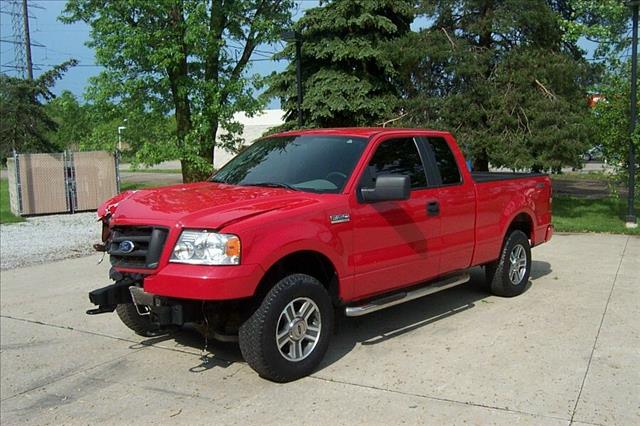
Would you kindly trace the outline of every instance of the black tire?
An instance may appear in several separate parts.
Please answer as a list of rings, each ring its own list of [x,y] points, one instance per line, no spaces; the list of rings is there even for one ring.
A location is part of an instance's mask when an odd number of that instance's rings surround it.
[[[149,316],[143,316],[139,315],[134,304],[130,303],[126,304],[119,304],[116,308],[116,312],[122,322],[130,329],[140,336],[149,337],[157,336],[157,335],[162,334],[162,330],[157,326],[152,323]]]
[[[526,234],[519,230],[515,230],[508,235],[504,243],[499,259],[485,266],[486,281],[491,292],[496,295],[504,297],[511,297],[516,296],[522,293],[527,289],[531,268],[531,249],[529,240]],[[510,257],[515,250],[518,251],[517,246],[521,247],[525,257],[526,263],[523,268],[514,268],[519,270],[523,270],[523,274],[517,273],[510,275],[514,272],[510,270],[511,262]],[[517,278],[512,280],[513,275]]]
[[[316,278],[303,274],[292,274],[280,280],[267,294],[259,307],[239,329],[239,345],[244,359],[261,377],[277,382],[289,382],[309,375],[317,368],[326,353],[333,330],[334,320],[334,311],[330,297],[323,285]],[[281,352],[276,341],[276,333],[282,323],[285,308],[291,303],[297,303],[299,299],[311,300],[315,305],[312,317],[316,326],[320,324],[316,343],[311,347],[312,343],[303,338],[299,340],[301,345],[306,345],[303,353],[309,348],[309,352],[303,359],[295,361],[287,359],[285,354]],[[290,342],[285,344],[283,351],[295,342],[288,337],[284,337]],[[296,321],[302,321],[300,312],[294,309]],[[284,336],[294,336],[287,332]],[[314,314],[319,310],[319,316]]]

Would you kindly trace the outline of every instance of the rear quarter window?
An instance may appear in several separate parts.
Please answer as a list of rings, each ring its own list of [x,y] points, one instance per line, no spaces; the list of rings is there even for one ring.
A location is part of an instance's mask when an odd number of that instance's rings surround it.
[[[437,166],[441,175],[442,185],[448,185],[457,184],[462,182],[461,175],[453,153],[445,139],[441,138],[428,138],[429,144],[432,148]]]

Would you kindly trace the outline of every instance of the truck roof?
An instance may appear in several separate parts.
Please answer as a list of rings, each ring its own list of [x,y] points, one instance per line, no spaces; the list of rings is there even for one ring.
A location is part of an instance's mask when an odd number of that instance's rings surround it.
[[[420,132],[422,133],[427,132],[439,135],[444,135],[450,133],[448,132],[426,129],[408,128],[358,127],[346,127],[344,128],[328,128],[308,129],[296,130],[274,134],[273,136],[287,136],[310,135],[335,135],[361,137],[369,137],[380,134],[387,133],[395,133],[402,132],[413,133]]]

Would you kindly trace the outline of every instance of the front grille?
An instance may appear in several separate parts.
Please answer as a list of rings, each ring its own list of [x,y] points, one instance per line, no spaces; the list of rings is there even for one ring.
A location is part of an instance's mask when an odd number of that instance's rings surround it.
[[[169,231],[165,228],[145,226],[127,226],[125,227],[115,227],[112,229],[111,236],[107,251],[110,255],[111,264],[116,267],[144,269],[153,269],[157,267]],[[132,244],[125,243],[123,246],[122,242],[128,242]]]

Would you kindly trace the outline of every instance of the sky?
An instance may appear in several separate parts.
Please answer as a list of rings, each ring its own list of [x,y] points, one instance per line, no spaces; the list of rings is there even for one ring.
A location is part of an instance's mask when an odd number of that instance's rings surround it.
[[[30,30],[32,45],[32,56],[35,77],[55,65],[72,58],[78,59],[79,64],[66,72],[62,79],[57,82],[53,90],[56,95],[68,89],[78,97],[82,97],[89,78],[98,74],[101,68],[95,64],[94,52],[84,44],[90,39],[90,29],[85,23],[64,24],[57,20],[64,9],[66,0],[29,0]],[[0,0],[0,56],[1,72],[15,77],[20,73],[15,68],[15,45],[6,41],[14,40],[12,20],[13,6],[10,0]],[[253,59],[259,59],[251,63],[248,73],[265,75],[275,71],[281,71],[287,66],[288,60],[265,60],[265,54],[257,53]],[[294,20],[298,19],[306,9],[317,6],[319,2],[315,0],[297,1]],[[284,46],[260,46],[259,51],[272,52]]]
[[[67,89],[81,99],[90,77],[98,74],[101,68],[95,64],[94,52],[84,44],[90,39],[90,29],[85,23],[63,24],[56,19],[62,14],[66,0],[29,0],[30,28],[35,77],[44,71],[71,58],[77,59],[80,63],[66,72],[62,79],[57,82],[53,92],[58,94]],[[15,65],[15,49],[16,45],[8,42],[15,39],[13,32],[12,17],[13,8],[11,0],[0,0],[0,63],[2,72],[14,76],[18,75]],[[275,61],[265,59],[265,54],[259,53],[253,57],[259,61],[253,61],[248,73],[265,75],[275,71],[282,71],[287,65],[287,60]],[[294,20],[298,19],[306,9],[317,6],[319,0],[297,0]],[[258,50],[271,52],[280,48],[276,46],[261,46]],[[417,20],[411,27],[415,30],[424,25],[423,21]],[[590,52],[595,46],[583,43],[582,47]],[[278,101],[274,100],[268,108],[278,108]]]
[[[31,42],[35,45],[32,49],[35,77],[50,68],[71,58],[76,58],[79,62],[79,66],[70,69],[61,80],[57,82],[54,93],[58,94],[64,90],[69,90],[77,95],[82,95],[89,77],[98,73],[100,68],[94,65],[94,51],[83,44],[89,39],[89,27],[83,24],[66,25],[56,20],[63,10],[66,0],[50,0],[36,1],[30,0],[29,5]],[[2,72],[14,76],[18,75],[18,71],[9,67],[15,66],[15,49],[16,45],[8,43],[4,40],[14,40],[12,17],[9,13],[13,13],[12,1],[0,0],[0,41],[0,62]]]

